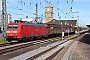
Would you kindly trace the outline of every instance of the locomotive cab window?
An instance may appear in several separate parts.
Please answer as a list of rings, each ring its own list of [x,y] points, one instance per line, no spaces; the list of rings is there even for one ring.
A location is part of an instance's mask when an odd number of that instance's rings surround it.
[[[17,29],[18,25],[9,25],[7,26],[8,30],[9,28],[13,28]]]
[[[7,29],[8,28],[12,28],[12,25],[8,25]]]
[[[18,25],[12,25],[14,26],[12,27],[17,29]]]

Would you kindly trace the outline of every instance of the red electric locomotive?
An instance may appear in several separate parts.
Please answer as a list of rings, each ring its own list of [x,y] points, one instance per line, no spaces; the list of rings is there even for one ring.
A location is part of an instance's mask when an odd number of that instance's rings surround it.
[[[6,38],[9,42],[20,41],[32,38],[33,37],[37,37],[44,36],[44,37],[48,35],[48,31],[47,26],[46,24],[38,23],[29,23],[21,21],[15,20],[15,22],[11,22],[7,25],[6,32]]]

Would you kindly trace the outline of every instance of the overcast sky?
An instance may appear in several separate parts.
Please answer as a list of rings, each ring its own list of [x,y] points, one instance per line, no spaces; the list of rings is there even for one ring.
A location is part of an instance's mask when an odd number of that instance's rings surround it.
[[[58,19],[58,12],[60,12],[61,19],[78,19],[77,16],[79,16],[79,21],[80,25],[86,26],[84,25],[88,22],[90,22],[90,0],[46,0],[46,1],[50,2],[53,7],[53,12],[55,13],[54,16],[55,19]],[[40,15],[44,14],[44,10],[45,12],[44,8],[47,4],[45,1],[45,0],[7,0],[7,13],[12,15],[12,19],[14,20],[15,19],[22,18],[26,18],[24,17],[28,15],[30,17],[35,17],[34,12],[35,14],[36,9],[35,8],[35,4],[38,3],[38,14]],[[79,12],[77,13],[71,13],[70,9],[72,6],[72,12]],[[69,15],[66,15],[67,12]],[[56,9],[58,8],[61,10]],[[75,18],[70,18],[73,17]]]

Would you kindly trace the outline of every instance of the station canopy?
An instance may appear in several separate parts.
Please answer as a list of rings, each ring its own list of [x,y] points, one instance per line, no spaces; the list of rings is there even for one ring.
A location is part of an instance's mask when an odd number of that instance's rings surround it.
[[[90,22],[89,22],[85,24],[87,25],[86,26],[90,28]]]

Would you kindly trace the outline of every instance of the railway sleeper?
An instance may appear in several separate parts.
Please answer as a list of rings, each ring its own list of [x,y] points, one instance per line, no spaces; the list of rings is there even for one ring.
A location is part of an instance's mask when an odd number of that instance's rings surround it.
[[[32,60],[42,55],[43,54],[44,54],[49,51],[57,47],[58,45],[55,46],[49,49],[39,53],[33,56],[26,60]]]

